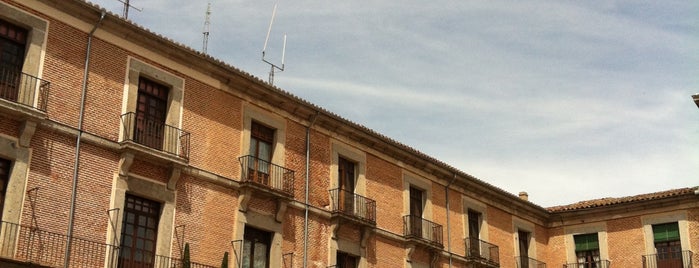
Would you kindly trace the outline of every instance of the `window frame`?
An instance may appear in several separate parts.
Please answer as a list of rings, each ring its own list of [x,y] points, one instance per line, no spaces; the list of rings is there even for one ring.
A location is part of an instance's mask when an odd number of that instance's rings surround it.
[[[121,226],[122,226],[120,242],[120,253],[118,258],[119,268],[123,265],[125,260],[132,265],[135,261],[133,255],[140,251],[143,258],[147,257],[145,253],[150,256],[150,262],[140,264],[142,265],[154,265],[157,261],[156,253],[158,237],[158,227],[160,224],[160,217],[162,210],[162,204],[159,202],[131,194],[127,193],[125,196]],[[138,248],[138,240],[143,240],[144,250]],[[122,257],[125,252],[129,252],[132,257],[128,258]],[[148,238],[149,231],[153,232],[154,237]],[[154,220],[155,224],[150,227],[149,220]],[[129,235],[126,230],[132,230],[134,235]],[[132,214],[134,223],[128,222]],[[129,238],[131,242],[129,246],[125,245],[125,241],[129,241]],[[143,228],[143,236],[139,235],[141,228]],[[131,249],[130,251],[122,250],[127,247]],[[133,228],[128,228],[127,225],[133,225]],[[143,211],[149,207],[151,211]],[[145,223],[141,222],[141,218],[145,220]],[[150,242],[151,246],[145,246]],[[142,209],[137,209],[138,206]]]
[[[256,268],[260,267],[254,267],[256,244],[260,242],[265,245],[265,250],[264,255],[266,256],[265,263],[265,268],[270,268],[270,255],[272,244],[272,239],[273,233],[247,225],[244,227],[243,242],[243,246],[241,262],[245,260],[245,256],[249,252],[245,251],[245,247],[246,243],[251,242],[250,252],[250,256],[248,258],[249,263],[247,264],[250,266],[245,266],[245,263],[241,263],[241,267]]]

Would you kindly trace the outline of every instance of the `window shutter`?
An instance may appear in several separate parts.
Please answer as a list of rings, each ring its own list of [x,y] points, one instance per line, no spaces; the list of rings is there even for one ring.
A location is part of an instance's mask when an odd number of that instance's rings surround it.
[[[656,225],[652,225],[654,238],[654,242],[661,242],[681,240],[680,239],[678,223],[674,222],[675,223],[669,223]]]
[[[595,250],[599,249],[598,233],[594,233],[592,234],[576,235],[574,236],[575,246],[575,250],[576,252],[583,251]]]

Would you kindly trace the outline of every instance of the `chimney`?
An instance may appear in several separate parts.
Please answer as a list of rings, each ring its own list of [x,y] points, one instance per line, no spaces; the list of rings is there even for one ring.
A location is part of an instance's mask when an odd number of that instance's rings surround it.
[[[525,201],[528,201],[528,193],[524,191],[520,191],[522,192],[519,192],[519,198]]]

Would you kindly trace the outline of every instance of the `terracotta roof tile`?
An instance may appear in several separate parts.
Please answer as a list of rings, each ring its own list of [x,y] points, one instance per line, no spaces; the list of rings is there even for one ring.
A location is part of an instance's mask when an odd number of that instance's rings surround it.
[[[608,206],[626,203],[651,200],[655,200],[667,198],[684,195],[694,195],[695,191],[699,190],[699,187],[693,187],[689,188],[685,188],[675,189],[658,192],[642,194],[624,197],[609,197],[591,200],[583,201],[567,205],[557,206],[546,208],[550,212],[560,212],[578,210],[600,207]]]

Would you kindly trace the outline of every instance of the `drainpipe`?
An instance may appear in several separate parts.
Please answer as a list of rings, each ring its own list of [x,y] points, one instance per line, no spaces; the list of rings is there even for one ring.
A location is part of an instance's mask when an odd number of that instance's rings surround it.
[[[77,187],[79,171],[81,137],[83,132],[83,121],[85,106],[86,94],[88,82],[91,45],[94,33],[105,17],[106,13],[103,9],[98,20],[94,25],[88,36],[86,51],[85,66],[82,87],[81,99],[78,126],[78,132],[76,140],[75,157],[75,161],[73,173],[71,198],[69,216],[68,228],[67,235],[68,239],[66,244],[66,248],[64,260],[64,267],[67,268],[69,267],[72,242],[72,235],[74,227],[74,218],[77,193]]]
[[[319,113],[316,111],[311,120],[309,124],[306,128],[306,163],[305,182],[304,217],[304,237],[303,260],[303,267],[306,268],[308,260],[307,254],[308,246],[308,228],[309,206],[309,199],[310,161],[310,132],[311,128],[314,124],[317,118]]]
[[[456,180],[456,173],[453,173],[453,178],[445,187],[446,211],[447,210],[446,216],[447,220],[447,239],[449,258],[449,267],[452,267],[453,260],[452,257],[451,238],[450,240],[451,235],[450,220],[449,214],[450,214],[449,190],[450,185]]]

